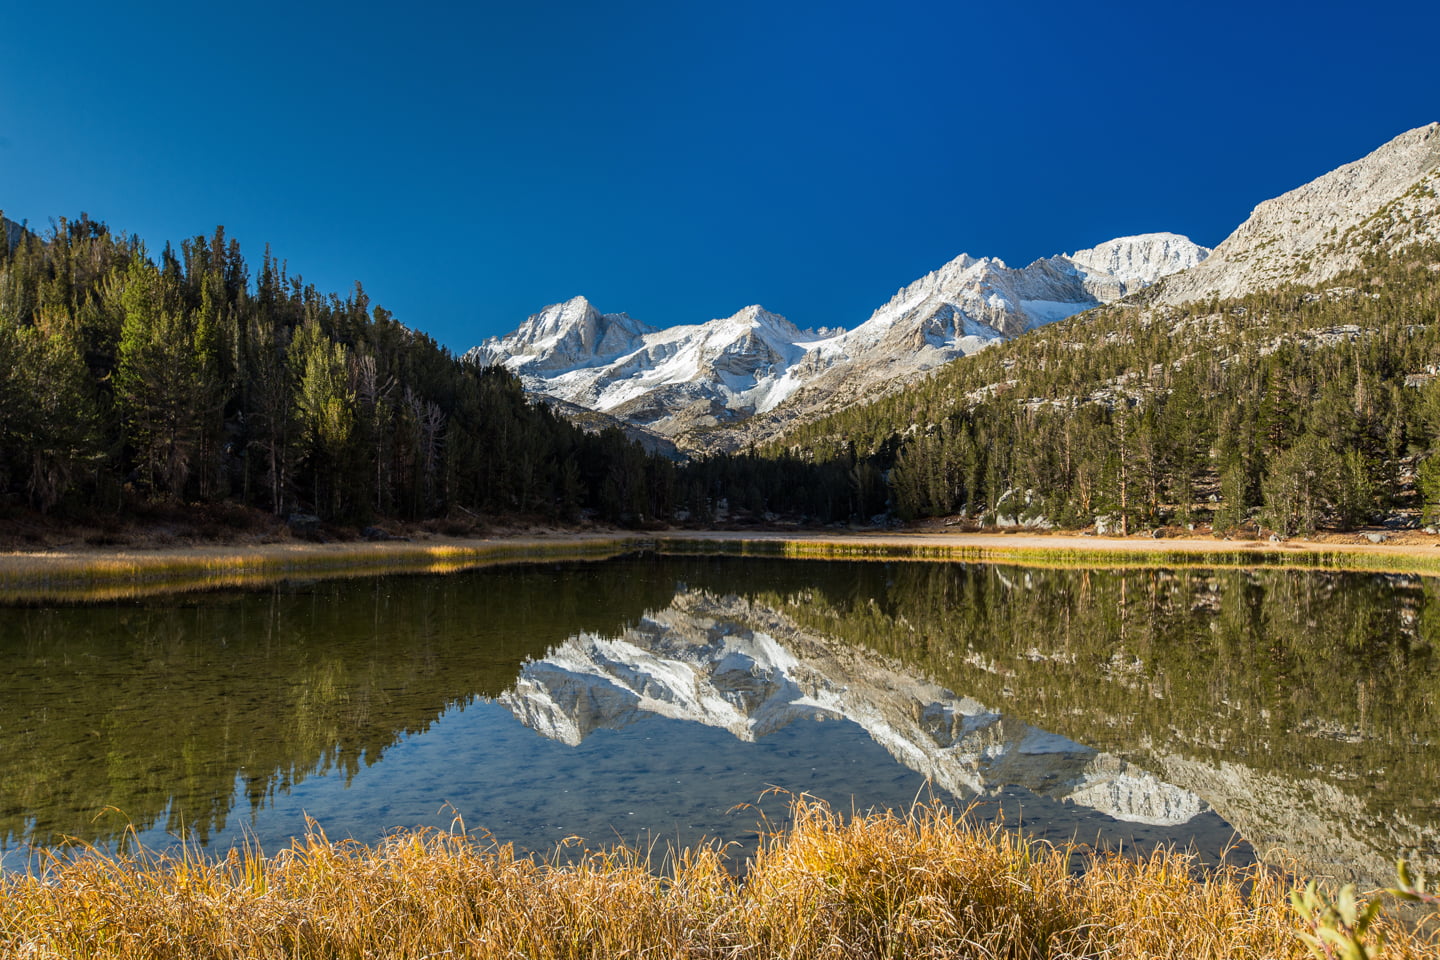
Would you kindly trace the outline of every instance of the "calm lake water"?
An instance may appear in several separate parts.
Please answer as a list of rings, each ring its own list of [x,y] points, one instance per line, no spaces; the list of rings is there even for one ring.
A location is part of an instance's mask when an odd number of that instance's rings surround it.
[[[457,827],[544,853],[569,836],[588,844],[735,841],[738,860],[766,817],[782,823],[787,800],[771,788],[818,797],[841,809],[906,808],[918,798],[965,805],[1043,837],[1143,850],[1162,842],[1194,847],[1208,860],[1262,858],[1307,872],[1379,883],[1402,852],[1433,874],[1440,865],[1440,601],[1434,579],[1278,571],[1108,571],[987,565],[646,558],[497,568],[460,574],[285,583],[267,588],[87,605],[0,608],[0,866],[23,870],[33,849],[67,842],[163,847],[181,832],[213,850],[253,837],[270,851],[286,846],[312,816],[331,836],[373,841],[398,827]]]

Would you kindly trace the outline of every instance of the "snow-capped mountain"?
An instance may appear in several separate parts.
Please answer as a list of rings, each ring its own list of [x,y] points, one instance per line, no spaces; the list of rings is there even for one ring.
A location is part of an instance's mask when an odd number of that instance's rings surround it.
[[[583,297],[576,297],[563,303],[551,305],[529,318],[515,331],[503,339],[491,338],[465,355],[485,365],[501,363],[522,374],[539,377],[592,366],[618,358],[633,350],[644,334],[657,332],[652,328],[623,314],[601,314]]]
[[[647,426],[662,424],[683,410],[724,419],[729,411],[768,409],[776,404],[775,386],[824,334],[800,330],[784,318],[756,306],[748,306],[731,317],[657,330],[621,314],[602,314],[582,296],[534,314],[510,336],[490,339],[465,355],[480,363],[501,363],[517,373],[532,391]]]
[[[1405,132],[1363,157],[1275,198],[1260,203],[1245,222],[1223,241],[1202,265],[1166,280],[1158,290],[1157,303],[1178,304],[1217,296],[1225,299],[1291,282],[1309,285],[1323,283],[1343,271],[1360,267],[1366,254],[1391,252],[1417,242],[1440,240],[1440,122]]]
[[[465,355],[474,362],[504,365],[518,374],[531,392],[598,411],[670,436],[768,412],[807,387],[831,382],[820,394],[829,397],[839,386],[858,393],[878,383],[904,378],[1021,332],[1114,300],[1203,259],[1209,251],[1176,234],[1150,234],[1109,241],[1094,248],[1048,258],[1014,270],[998,259],[961,256],[904,288],[855,330],[804,330],[755,304],[727,318],[657,329],[622,314],[602,314],[582,296],[543,309],[506,337],[491,338]]]
[[[888,358],[899,358],[906,349],[919,353],[931,348],[937,355],[921,359],[932,365],[970,352],[993,342],[1113,301],[1203,260],[1210,251],[1177,234],[1161,233],[1116,239],[1089,249],[1038,260],[1015,270],[996,258],[975,259],[964,253],[940,269],[903,288],[859,327],[839,339],[835,348],[849,359],[872,359],[877,350]]]

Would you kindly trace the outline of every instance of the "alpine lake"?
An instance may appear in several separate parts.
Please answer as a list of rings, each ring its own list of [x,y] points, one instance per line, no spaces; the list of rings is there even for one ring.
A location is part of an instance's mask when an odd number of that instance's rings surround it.
[[[1433,877],[1440,866],[1440,580],[1425,577],[1261,569],[1084,569],[962,563],[637,556],[594,562],[522,564],[442,574],[283,582],[138,599],[0,606],[0,868],[34,870],[47,851],[165,849],[181,841],[215,856],[240,843],[278,851],[313,827],[368,843],[404,827],[455,830],[552,858],[622,842],[653,853],[703,842],[726,843],[738,871],[759,834],[783,825],[792,797],[805,794],[846,812],[946,802],[1041,838],[1143,854],[1161,843],[1195,850],[1201,863],[1264,861],[1298,874],[1383,885],[1401,854]]]

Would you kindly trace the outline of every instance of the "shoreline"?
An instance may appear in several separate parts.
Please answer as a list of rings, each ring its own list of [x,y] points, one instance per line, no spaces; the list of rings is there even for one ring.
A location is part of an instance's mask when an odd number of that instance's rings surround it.
[[[1205,536],[1165,537],[1109,537],[1067,532],[968,533],[915,529],[808,531],[532,531],[481,538],[439,538],[404,541],[317,543],[294,541],[143,547],[72,547],[0,552],[0,602],[111,598],[227,586],[240,586],[297,577],[322,578],[400,573],[439,573],[495,564],[605,559],[643,549],[667,555],[706,555],[845,560],[979,562],[1050,566],[1129,567],[1267,567],[1440,576],[1440,538],[1406,531],[1382,543],[1322,539],[1301,541],[1219,540]]]

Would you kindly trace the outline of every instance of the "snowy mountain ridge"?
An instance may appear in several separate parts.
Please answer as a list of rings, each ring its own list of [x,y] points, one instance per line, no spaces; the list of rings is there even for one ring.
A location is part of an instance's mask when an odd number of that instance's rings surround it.
[[[505,337],[490,338],[464,356],[475,363],[504,365],[520,376],[529,391],[618,417],[668,437],[769,412],[803,389],[830,381],[854,390],[914,374],[1039,326],[1112,301],[1204,259],[1209,251],[1178,235],[1162,233],[1120,238],[1074,254],[1045,258],[1015,270],[996,258],[960,257],[902,289],[854,330],[802,330],[783,317],[752,304],[730,317],[658,329],[622,314],[603,314],[582,296],[546,307]]]

